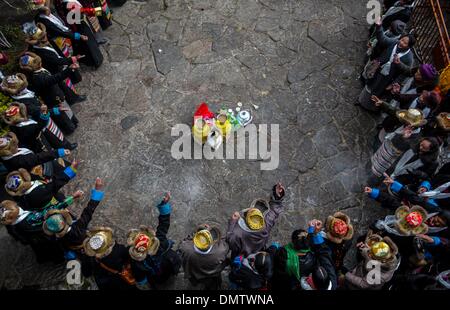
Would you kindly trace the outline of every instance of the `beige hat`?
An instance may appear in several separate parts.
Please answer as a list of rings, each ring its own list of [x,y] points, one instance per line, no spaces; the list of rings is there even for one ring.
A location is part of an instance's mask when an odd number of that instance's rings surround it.
[[[337,212],[333,215],[328,217],[326,223],[326,238],[334,243],[338,244],[342,243],[342,241],[346,240],[350,240],[353,236],[354,231],[353,227],[350,222],[350,218],[345,214],[341,212]]]
[[[415,127],[420,127],[426,124],[427,122],[422,111],[418,109],[410,109],[406,110],[400,110],[396,112],[397,118],[402,122],[408,125]]]
[[[56,210],[51,210],[45,214],[45,220],[42,227],[44,232],[45,233],[50,236],[55,236],[59,238],[63,237],[68,231],[73,222],[72,217],[68,211],[64,209],[62,210],[58,210],[54,209]]]
[[[9,200],[5,200],[0,203],[0,223],[6,225],[10,225],[14,223],[16,221],[19,214],[19,208],[16,202]]]
[[[88,237],[84,240],[83,245],[84,250],[86,255],[100,259],[107,256],[111,253],[113,248],[115,244],[115,241],[113,237],[113,230],[108,227],[96,227],[91,230],[87,233]]]
[[[12,96],[16,95],[28,87],[28,82],[26,76],[22,73],[16,73],[16,74],[8,76],[5,77],[0,85],[0,89],[7,94]]]
[[[152,256],[156,254],[159,248],[160,242],[156,235],[154,230],[146,226],[142,226],[138,229],[133,229],[129,231],[127,238],[127,245],[130,246],[129,251],[131,257],[137,261],[141,261],[145,259],[148,255]]]

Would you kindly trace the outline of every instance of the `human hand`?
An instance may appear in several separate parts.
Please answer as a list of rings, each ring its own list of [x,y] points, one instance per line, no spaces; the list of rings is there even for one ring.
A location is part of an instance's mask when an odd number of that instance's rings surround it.
[[[77,63],[72,63],[69,67],[73,70],[79,69],[80,67],[78,63],[76,62]]]
[[[73,160],[71,166],[73,167],[71,168],[77,169],[80,163],[80,161],[78,160]]]
[[[403,138],[407,139],[411,137],[412,133],[413,130],[411,126],[405,126],[403,130]]]
[[[80,39],[84,41],[88,41],[88,37],[86,35],[82,35],[81,34]]]
[[[372,189],[371,187],[365,187],[364,189],[364,193],[369,194],[371,194],[373,190]]]
[[[393,63],[396,64],[400,64],[400,59],[398,55],[399,54],[395,54],[394,56]]]
[[[423,234],[419,234],[415,236],[421,239],[427,243],[431,243],[430,244],[434,243],[433,237],[432,239],[430,236]]]
[[[383,174],[385,178],[383,181],[384,184],[389,187],[390,185],[394,183],[394,179],[391,178],[387,173],[383,173]]]
[[[382,24],[382,22],[381,17],[377,17],[377,19],[375,21],[375,25],[377,26],[381,26]]]
[[[392,86],[391,93],[394,94],[399,94],[401,89],[401,88],[400,84],[396,83],[392,84]]]
[[[79,199],[83,197],[84,196],[84,192],[82,190],[78,190],[73,194],[73,198],[75,199]]]
[[[95,190],[101,191],[103,189],[104,185],[103,180],[101,178],[97,177],[95,181]]]
[[[285,193],[285,189],[283,185],[282,186],[281,182],[278,182],[275,186],[275,194],[278,199],[280,199],[284,197]]]
[[[239,211],[238,213],[237,211],[233,213],[232,216],[232,220],[237,221],[240,217]]]
[[[374,103],[376,107],[377,106],[378,107],[382,105],[383,101],[376,96],[374,94],[373,96],[372,94],[371,99]]]
[[[167,203],[169,200],[170,202],[171,194],[170,192],[166,192],[162,200],[164,203]]]
[[[58,108],[60,112],[65,112],[70,110],[69,108],[62,104],[60,104],[59,103]]]

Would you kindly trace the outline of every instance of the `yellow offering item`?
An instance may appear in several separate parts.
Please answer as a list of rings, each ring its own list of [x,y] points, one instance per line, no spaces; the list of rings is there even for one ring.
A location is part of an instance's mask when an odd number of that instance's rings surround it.
[[[192,133],[195,141],[201,144],[204,144],[207,140],[209,134],[211,130],[211,128],[203,119],[199,118],[195,120],[194,125],[192,129]]]

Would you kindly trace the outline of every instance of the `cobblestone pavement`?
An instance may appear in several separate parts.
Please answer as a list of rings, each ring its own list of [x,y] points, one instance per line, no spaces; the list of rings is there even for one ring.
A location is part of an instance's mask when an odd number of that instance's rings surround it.
[[[106,196],[94,215],[93,224],[113,226],[121,242],[128,230],[141,224],[156,225],[157,210],[153,207],[166,190],[172,191],[173,213],[169,237],[178,241],[189,233],[195,225],[204,222],[218,224],[225,232],[228,219],[233,211],[247,207],[254,198],[267,196],[273,184],[280,180],[286,185],[285,211],[272,232],[273,239],[286,243],[293,228],[305,227],[307,220],[316,217],[325,220],[327,215],[337,210],[345,210],[355,223],[357,232],[361,232],[381,212],[364,198],[361,191],[367,177],[376,120],[352,105],[361,88],[357,78],[363,59],[367,30],[365,0],[150,0],[146,1],[129,1],[122,7],[114,10],[114,24],[104,33],[110,42],[103,47],[106,62],[96,71],[84,70],[83,81],[78,88],[90,96],[88,101],[75,107],[81,126],[71,139],[81,144],[74,156],[83,160],[78,177],[66,190],[79,188],[88,191],[96,176],[104,177]],[[174,160],[171,156],[171,127],[179,123],[191,124],[194,107],[205,100],[214,111],[223,106],[234,108],[239,101],[253,112],[255,124],[280,124],[280,165],[276,171],[260,171],[260,162],[241,160]],[[61,280],[62,268],[58,270],[51,266],[36,267],[31,251],[14,242],[2,231],[2,254],[0,280],[9,288],[33,285],[52,287]],[[81,213],[81,204],[73,208],[76,214]],[[180,279],[175,287],[184,287]]]

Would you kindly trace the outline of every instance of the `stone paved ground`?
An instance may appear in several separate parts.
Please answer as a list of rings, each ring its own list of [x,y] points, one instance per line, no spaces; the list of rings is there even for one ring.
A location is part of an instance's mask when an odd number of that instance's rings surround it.
[[[292,230],[306,225],[307,220],[316,217],[323,219],[332,212],[345,209],[355,224],[358,233],[381,212],[363,197],[361,191],[367,177],[371,140],[374,134],[375,119],[352,105],[361,88],[356,78],[361,67],[367,33],[365,0],[148,0],[143,2],[129,1],[124,7],[115,9],[113,26],[105,32],[110,42],[104,47],[105,63],[95,72],[84,71],[84,80],[78,88],[89,95],[89,101],[76,107],[81,127],[71,139],[80,143],[75,157],[84,160],[77,179],[67,189],[88,189],[96,176],[104,177],[106,184],[106,198],[98,208],[92,223],[112,226],[122,242],[126,231],[141,224],[154,225],[158,214],[153,206],[167,189],[172,192],[174,209],[170,237],[178,241],[192,230],[194,225],[203,222],[219,224],[225,232],[227,220],[233,211],[247,207],[254,198],[267,195],[275,182],[281,180],[287,187],[285,210],[273,231],[273,239],[286,243]],[[179,123],[191,124],[195,106],[205,100],[215,111],[223,105],[234,108],[239,101],[252,110],[255,123],[280,123],[280,167],[274,171],[260,171],[259,162],[242,160],[238,161],[174,160],[171,156],[171,127]],[[32,284],[52,288],[61,278],[61,272],[50,266],[37,267],[30,251],[15,243],[3,232],[1,237],[2,253],[0,280],[8,289]],[[78,215],[82,205],[73,208]],[[179,280],[175,287],[184,287]],[[259,105],[256,111],[251,104]]]

